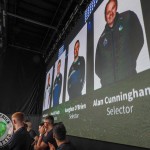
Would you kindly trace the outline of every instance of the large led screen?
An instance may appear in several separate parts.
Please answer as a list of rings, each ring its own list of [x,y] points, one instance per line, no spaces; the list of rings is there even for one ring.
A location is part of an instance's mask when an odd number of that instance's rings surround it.
[[[66,39],[62,44],[64,49],[60,56],[60,50],[49,64],[47,70],[51,72],[51,68],[55,68],[53,73],[51,93],[50,99],[48,95],[45,96],[43,106],[43,118],[48,115],[53,115],[55,119],[55,122],[64,122],[68,134],[74,136],[98,140],[123,144],[147,148],[150,148],[149,136],[150,132],[150,116],[150,59],[150,31],[149,26],[150,10],[146,9],[150,2],[146,1],[138,0],[92,0],[85,12]],[[49,91],[46,84],[49,83],[49,73],[47,73],[45,89],[45,94]],[[62,76],[59,75],[61,72]]]

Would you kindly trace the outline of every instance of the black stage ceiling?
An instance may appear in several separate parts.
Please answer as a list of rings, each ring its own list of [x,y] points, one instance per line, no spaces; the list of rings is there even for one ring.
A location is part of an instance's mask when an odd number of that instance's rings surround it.
[[[79,18],[84,11],[91,0],[1,0],[1,4],[3,12],[3,16],[5,16],[6,20],[6,28],[7,42],[7,46],[29,51],[34,53],[38,53],[42,55],[46,58],[49,53],[51,58],[56,48],[59,44],[66,36],[71,29],[71,26],[73,26],[75,21]],[[63,32],[65,34],[61,34],[64,28],[65,26],[65,32]],[[56,40],[58,44],[56,47]]]

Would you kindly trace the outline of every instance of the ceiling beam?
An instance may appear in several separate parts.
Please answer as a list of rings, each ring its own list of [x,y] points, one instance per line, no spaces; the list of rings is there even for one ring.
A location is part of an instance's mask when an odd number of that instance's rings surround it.
[[[23,17],[12,13],[7,12],[7,16],[8,14],[9,16],[17,18],[25,21],[39,25],[45,27],[52,29],[56,31],[57,31],[57,28],[53,26],[49,25],[36,21]]]
[[[58,29],[61,24],[61,23],[66,15],[73,1],[74,0],[70,0],[69,4],[67,5],[66,9],[61,18],[59,21],[58,26],[57,24],[57,29]],[[54,37],[58,31],[59,30],[54,30],[56,31],[54,32],[53,33],[50,40],[47,45],[46,48],[47,51],[48,49],[51,44]],[[46,50],[45,53],[46,55]],[[50,54],[49,53],[49,55],[50,55]]]
[[[58,11],[60,8],[62,1],[62,0],[59,2],[59,4],[53,17],[50,24],[52,25],[55,19],[56,15],[58,12]],[[47,37],[50,30],[51,29],[48,29],[44,38],[41,45],[41,51],[43,49],[43,45]]]
[[[17,45],[12,44],[8,44],[8,46],[22,50],[29,51],[27,52],[37,53],[43,55],[43,53],[36,50],[31,49]]]

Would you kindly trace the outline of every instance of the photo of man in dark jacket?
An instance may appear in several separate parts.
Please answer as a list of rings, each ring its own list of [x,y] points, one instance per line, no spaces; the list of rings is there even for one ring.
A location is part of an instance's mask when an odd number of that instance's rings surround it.
[[[108,0],[110,1],[106,4],[105,11],[105,19],[106,23],[105,28],[100,37],[96,48],[95,63],[95,71],[96,75],[100,78],[101,85],[104,86],[115,82],[126,78],[132,75],[137,73],[136,70],[136,61],[144,43],[143,31],[139,20],[137,16],[134,12],[129,10],[119,14],[117,10],[118,5],[117,0]]]
[[[59,104],[59,100],[61,92],[62,86],[62,75],[60,71],[61,65],[61,58],[58,62],[57,67],[57,74],[54,82],[53,93],[53,106],[55,106]]]
[[[78,39],[75,43],[74,48],[74,60],[69,70],[68,79],[68,84],[67,88],[68,88],[69,99],[72,99],[81,95],[82,95],[82,91],[84,83],[85,77],[85,60],[83,56],[79,56],[80,41]]]

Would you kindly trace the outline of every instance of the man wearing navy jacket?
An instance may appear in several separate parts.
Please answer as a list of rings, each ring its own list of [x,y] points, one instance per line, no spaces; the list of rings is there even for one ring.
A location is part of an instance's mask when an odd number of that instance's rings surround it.
[[[74,48],[74,60],[70,68],[68,76],[68,89],[69,99],[72,99],[81,95],[82,95],[82,91],[84,83],[85,77],[85,60],[83,56],[79,56],[80,41],[78,39],[75,43]]]
[[[141,25],[139,20],[137,16],[134,12],[129,10],[119,14],[117,11],[118,3],[117,5],[117,0],[109,0],[105,8],[105,17],[106,23],[105,28],[99,39],[96,50],[95,69],[95,71],[97,75],[100,79],[102,86],[104,86],[110,84],[128,77],[132,75],[137,73],[136,70],[136,61],[144,43],[143,33]]]
[[[61,64],[61,60],[59,60],[57,66],[57,74],[54,82],[53,95],[53,106],[55,106],[59,104],[59,100],[61,92],[62,84],[62,74],[60,72]]]

